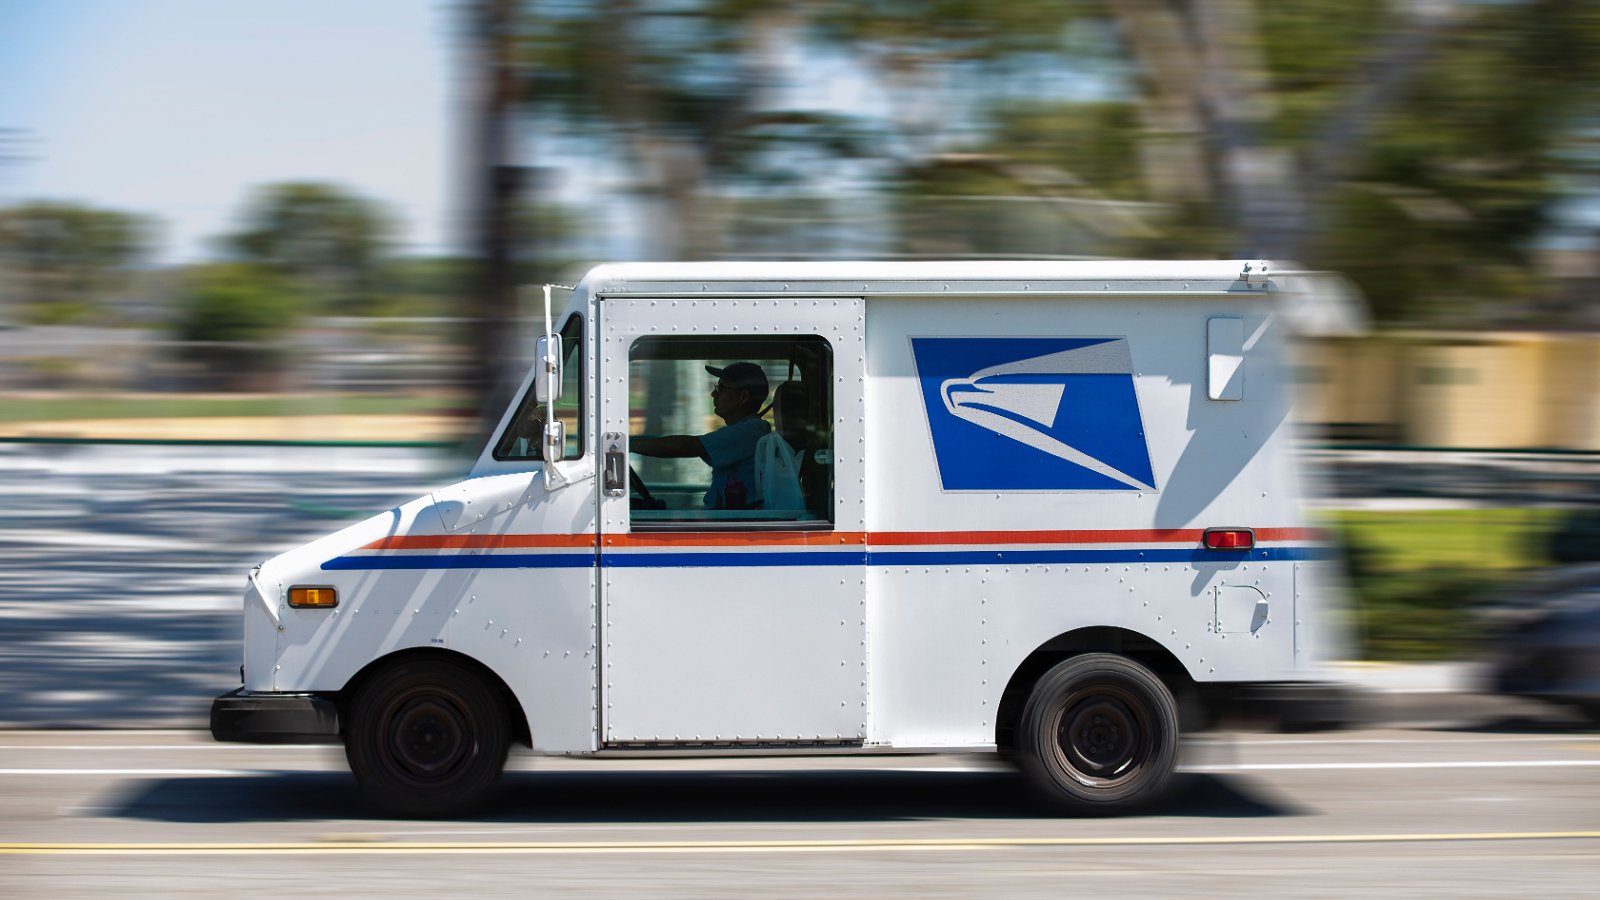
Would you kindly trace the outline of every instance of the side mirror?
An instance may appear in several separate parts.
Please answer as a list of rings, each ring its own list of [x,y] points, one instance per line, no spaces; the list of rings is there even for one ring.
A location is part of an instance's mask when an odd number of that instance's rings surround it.
[[[560,462],[564,459],[565,436],[564,422],[557,420],[550,420],[545,423],[542,443],[543,459],[548,462]]]
[[[537,338],[535,361],[535,391],[537,401],[541,403],[552,403],[559,400],[562,380],[562,352],[560,335],[553,334]]]

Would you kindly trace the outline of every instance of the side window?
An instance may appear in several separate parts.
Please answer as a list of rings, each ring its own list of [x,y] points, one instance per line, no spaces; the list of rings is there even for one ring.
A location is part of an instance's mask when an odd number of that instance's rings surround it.
[[[646,531],[718,527],[827,527],[834,519],[832,437],[833,409],[833,356],[829,342],[817,335],[775,335],[754,337],[649,337],[636,340],[629,353],[630,510],[633,527]]]
[[[557,418],[565,424],[566,434],[565,458],[571,459],[583,455],[583,402],[584,384],[582,366],[583,323],[581,317],[575,314],[568,318],[561,330],[563,364],[561,396],[554,406]],[[538,402],[531,382],[527,394],[522,398],[516,414],[498,441],[493,455],[496,460],[542,460],[541,438],[546,414],[545,405]]]

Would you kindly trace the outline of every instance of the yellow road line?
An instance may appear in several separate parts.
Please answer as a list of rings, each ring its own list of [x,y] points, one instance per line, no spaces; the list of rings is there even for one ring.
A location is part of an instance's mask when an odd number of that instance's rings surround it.
[[[1516,841],[1545,840],[1600,839],[1600,831],[1197,836],[1138,837],[887,839],[833,840],[583,842],[386,842],[337,838],[318,842],[72,843],[25,842],[0,843],[0,855],[164,855],[395,853],[536,854],[716,853],[743,852],[845,852],[923,850],[977,850],[1036,847],[1090,847],[1172,845],[1239,845]]]

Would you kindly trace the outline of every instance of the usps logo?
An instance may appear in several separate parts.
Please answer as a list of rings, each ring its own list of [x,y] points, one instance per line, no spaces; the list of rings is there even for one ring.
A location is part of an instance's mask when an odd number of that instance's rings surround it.
[[[984,491],[1156,490],[1134,384],[1127,338],[1017,338],[911,338],[912,348],[943,490]]]

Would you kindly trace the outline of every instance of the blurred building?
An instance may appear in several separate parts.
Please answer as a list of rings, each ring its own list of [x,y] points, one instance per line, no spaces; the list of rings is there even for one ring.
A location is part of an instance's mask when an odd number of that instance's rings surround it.
[[[1553,449],[1600,451],[1600,393],[1593,388],[1600,380],[1600,333],[1416,331],[1311,339],[1295,375],[1301,389],[1296,415],[1301,422],[1320,427],[1327,440],[1446,448]]]

